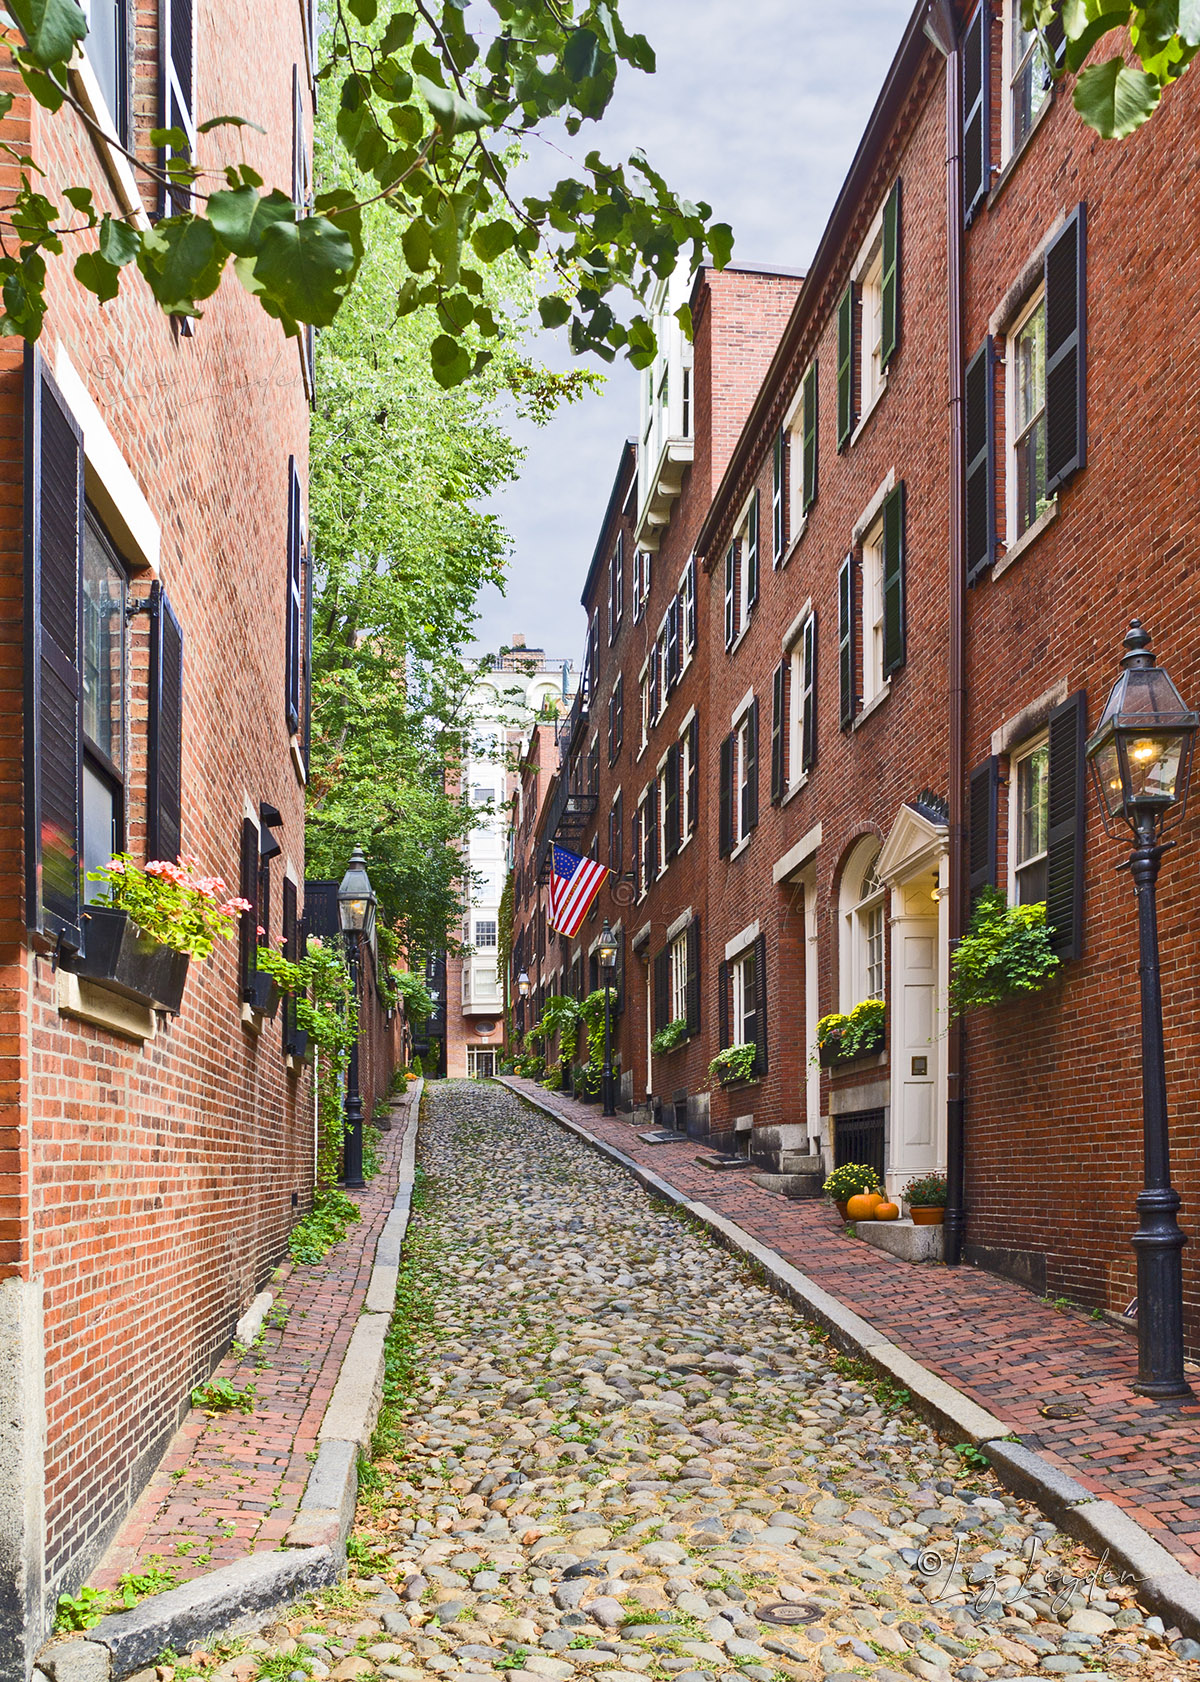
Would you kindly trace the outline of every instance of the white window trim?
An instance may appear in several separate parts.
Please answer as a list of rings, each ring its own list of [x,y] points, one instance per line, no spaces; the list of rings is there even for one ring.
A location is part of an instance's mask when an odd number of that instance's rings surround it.
[[[669,940],[670,1021],[687,1019],[688,963],[686,929]]]
[[[757,919],[733,937],[726,945],[724,952],[725,962],[731,962],[740,955],[753,946],[758,939],[761,931],[759,922]]]
[[[1007,895],[1008,905],[1013,906],[1018,903],[1016,895],[1018,862],[1023,865],[1047,856],[1046,850],[1028,860],[1018,860],[1020,811],[1018,767],[1021,761],[1030,757],[1039,747],[1046,746],[1049,740],[1048,728],[1043,728],[1027,738],[1010,750],[1008,786]]]
[[[1005,434],[1004,457],[1006,560],[1014,560],[1036,526],[1040,532],[1052,516],[1051,508],[1057,513],[1057,499],[1034,520],[1024,533],[1017,535],[1017,479],[1015,465],[1017,438],[1016,408],[1017,398],[1015,377],[1008,377],[1015,369],[1015,339],[1045,299],[1044,282],[1035,285],[1015,316],[1005,335]],[[1043,417],[1045,413],[1045,392],[1043,392]]]
[[[731,1021],[732,1037],[735,1044],[747,1043],[745,1023],[745,980],[744,967],[749,960],[756,963],[757,955],[753,945],[741,950],[739,955],[732,961],[730,974],[732,998]],[[762,1008],[761,989],[761,978],[756,972],[756,1020]]]
[[[140,194],[132,165],[122,151],[114,122],[94,68],[79,44],[67,71],[71,90],[97,127],[88,132],[108,176],[121,209],[132,225],[140,231],[149,230],[151,223]]]
[[[753,607],[749,605],[747,596],[749,571],[747,561],[749,527],[754,505],[755,493],[751,492],[742,509],[735,527],[733,542],[738,546],[738,574],[736,584],[735,608],[737,616],[737,631],[730,649],[731,653],[737,648],[749,627],[753,614]],[[761,583],[762,560],[761,546],[758,560]]]
[[[1000,162],[1001,172],[1018,156],[1039,125],[1046,108],[1053,102],[1054,88],[1052,84],[1038,110],[1032,116],[1029,129],[1018,143],[1015,137],[1013,77],[1015,73],[1013,34],[1018,0],[1003,0],[1001,11],[1002,26],[1001,79],[1002,102]]]
[[[865,535],[878,523],[884,503],[896,486],[895,468],[892,468],[873,494],[852,528],[851,547],[860,547]]]
[[[803,751],[803,719],[802,712],[803,684],[798,681],[804,651],[803,642],[804,632],[813,615],[811,596],[783,635],[781,652],[788,662],[787,763],[787,778],[781,804],[785,804],[808,782],[808,773],[800,764]]]
[[[883,557],[883,521],[881,514],[862,537],[860,547],[860,612],[861,646],[859,710],[855,722],[859,722],[873,710],[889,682],[883,671],[884,658],[883,641],[884,613]]]
[[[148,570],[154,577],[158,576],[162,539],[161,527],[115,439],[64,345],[56,340],[54,371],[60,390],[83,434],[86,490],[127,564]]]
[[[880,307],[882,311],[882,243],[885,197],[860,248],[852,272],[852,278],[859,290],[859,311],[856,329],[858,336],[859,362],[858,397],[859,417],[850,438],[851,447],[856,442],[887,387],[887,372],[881,369],[878,379],[868,393],[865,382],[868,363],[866,336],[866,315],[864,278],[877,260],[880,264]]]
[[[731,716],[731,728],[735,730],[741,720],[749,711],[755,699],[754,690],[752,686],[736,705]]]

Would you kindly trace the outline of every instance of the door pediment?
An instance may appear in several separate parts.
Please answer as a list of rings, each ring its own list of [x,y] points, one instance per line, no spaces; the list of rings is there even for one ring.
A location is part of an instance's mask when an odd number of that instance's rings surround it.
[[[948,849],[948,825],[934,821],[922,811],[905,802],[901,807],[881,849],[876,868],[881,880],[893,885],[934,866]]]

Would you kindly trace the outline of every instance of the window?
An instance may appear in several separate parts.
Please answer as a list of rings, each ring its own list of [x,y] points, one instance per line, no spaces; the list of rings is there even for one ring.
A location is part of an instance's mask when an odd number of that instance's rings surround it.
[[[299,735],[308,708],[306,702],[307,670],[311,640],[306,610],[304,580],[304,553],[306,545],[301,484],[295,458],[290,457],[288,467],[287,551],[286,557],[287,581],[285,649],[285,707],[288,730],[293,735]]]
[[[759,996],[759,982],[756,947],[752,946],[733,962],[731,970],[733,1028],[734,1044],[756,1043],[758,1036]]]
[[[478,949],[495,949],[497,945],[497,921],[493,919],[484,919],[476,918],[474,925],[474,933],[473,944]]]
[[[798,786],[816,758],[816,617],[810,611],[776,672],[773,700],[772,741],[772,800],[777,803]]]
[[[883,525],[881,519],[863,539],[861,561],[862,615],[862,661],[861,704],[865,709],[883,689],[884,608],[883,603]]]
[[[468,1078],[481,1080],[494,1078],[496,1071],[496,1048],[484,1046],[468,1046]]]
[[[127,0],[79,0],[88,25],[88,32],[83,45],[85,54],[95,74],[117,137],[124,143],[128,137],[128,61],[129,53]]]
[[[672,941],[669,949],[670,1007],[669,1021],[688,1020],[688,936],[686,930]]]
[[[868,257],[860,282],[860,321],[861,327],[859,415],[867,415],[881,392],[883,383],[882,332],[883,327],[882,296],[883,254],[880,234]]]
[[[585,764],[586,790],[589,795],[594,796],[598,794],[599,788],[599,746],[598,739],[594,739],[589,746]]]
[[[1047,856],[1049,829],[1049,737],[1044,735],[1014,754],[1010,782],[1010,814],[1011,904],[1028,904],[1044,902],[1047,894]]]
[[[841,897],[845,938],[842,947],[842,1009],[848,1011],[865,998],[882,999],[886,998],[886,889],[876,873],[880,850],[878,841],[870,837],[856,848],[845,870]]]
[[[725,621],[725,647],[730,648],[747,627],[758,597],[759,579],[760,499],[756,489],[744,512],[737,531],[726,553],[724,579]]]
[[[608,824],[608,867],[618,879],[624,873],[624,854],[623,850],[624,836],[623,793],[618,789],[610,809]]]
[[[1045,406],[1046,402],[1046,315],[1044,290],[1039,290],[1014,331],[1008,360],[1010,461],[1008,477],[1010,543],[1020,537],[1050,505],[1047,489]]]
[[[610,646],[615,639],[623,617],[624,603],[624,535],[619,533],[609,567],[609,616],[608,639]]]
[[[746,840],[758,821],[758,702],[752,699],[736,722],[731,733],[721,744],[719,782],[719,856],[726,856]]]
[[[477,806],[488,805],[494,801],[496,792],[493,787],[477,785],[471,789],[471,803]]]
[[[125,845],[124,785],[127,669],[125,628],[127,591],[127,575],[90,509],[85,518],[83,544],[82,628],[83,836],[84,900],[90,901],[103,891],[103,883],[88,882],[87,873],[100,869]]]
[[[696,830],[698,819],[698,720],[693,716],[678,741],[677,748],[679,763],[679,847],[683,845]]]
[[[649,669],[644,667],[639,677],[640,746],[639,752],[646,749],[651,718],[651,699]]]
[[[633,585],[633,616],[635,622],[639,622],[644,613],[649,594],[651,573],[651,557],[649,551],[635,550]]]
[[[784,550],[787,438],[786,431],[781,428],[775,437],[772,455],[772,565],[777,568],[781,562]]]
[[[608,704],[608,756],[610,765],[614,764],[623,746],[623,720],[624,710],[623,687],[623,674],[618,674]]]
[[[1019,148],[1033,127],[1036,118],[1052,92],[1052,67],[1036,30],[1028,30],[1023,26],[1019,0],[1010,0],[1006,7],[1006,55],[1008,90],[1008,107],[1006,115],[1004,155],[1006,159]]]
[[[678,617],[681,671],[689,663],[696,641],[696,564],[694,555],[689,558],[678,587],[676,609]]]

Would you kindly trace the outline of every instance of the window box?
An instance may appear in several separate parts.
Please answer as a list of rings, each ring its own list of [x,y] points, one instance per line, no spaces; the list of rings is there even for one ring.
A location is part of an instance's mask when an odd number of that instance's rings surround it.
[[[821,1068],[837,1068],[849,1066],[863,1058],[876,1056],[884,1050],[886,1045],[886,1036],[884,1031],[880,1030],[878,1035],[849,1054],[842,1054],[840,1046],[840,1036],[831,1036],[819,1047],[818,1058]]]
[[[125,910],[95,905],[84,912],[85,951],[75,957],[72,967],[77,974],[136,1001],[175,1015],[180,1009],[190,962],[189,955],[172,949],[144,934]]]
[[[246,990],[246,1001],[257,1015],[265,1019],[272,1019],[276,1016],[280,1001],[280,992],[276,978],[256,969],[250,977]]]

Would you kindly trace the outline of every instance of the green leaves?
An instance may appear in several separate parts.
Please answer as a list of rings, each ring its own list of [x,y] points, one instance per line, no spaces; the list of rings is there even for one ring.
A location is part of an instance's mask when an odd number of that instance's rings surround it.
[[[479,130],[489,125],[489,116],[485,111],[453,90],[439,85],[421,74],[414,77],[415,86],[425,100],[439,126],[447,136],[452,137],[459,132]]]
[[[195,315],[197,302],[211,296],[219,284],[226,254],[220,245],[211,221],[189,214],[162,220],[153,228],[143,233],[137,258],[138,266],[160,306],[169,314]]]
[[[87,23],[76,0],[7,0],[8,10],[24,38],[24,51],[33,64],[42,69],[63,68],[72,55],[76,44],[84,39],[87,33]]]
[[[1124,139],[1150,117],[1158,105],[1162,92],[1162,82],[1145,71],[1127,66],[1121,58],[1113,58],[1101,64],[1087,67],[1079,77],[1073,95],[1074,106],[1086,123],[1104,138]]]
[[[358,264],[351,236],[326,217],[315,214],[293,223],[278,220],[264,232],[254,266],[254,278],[262,289],[259,295],[263,307],[283,321],[290,334],[298,331],[301,323],[323,328],[333,321]]]

